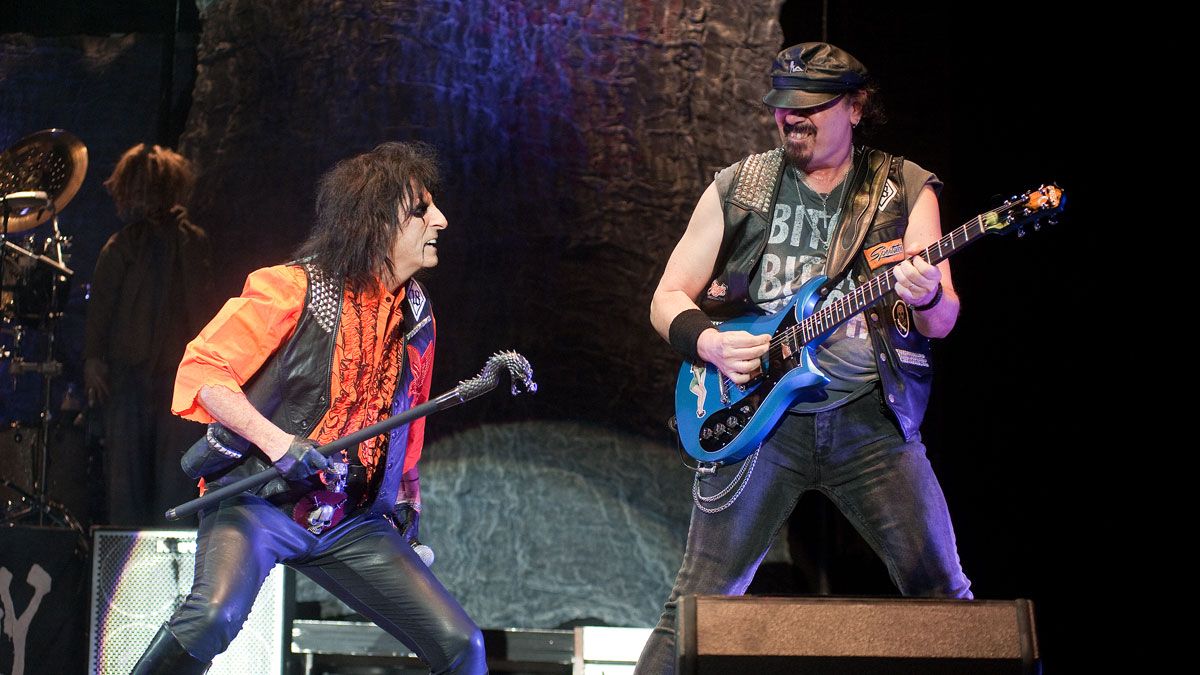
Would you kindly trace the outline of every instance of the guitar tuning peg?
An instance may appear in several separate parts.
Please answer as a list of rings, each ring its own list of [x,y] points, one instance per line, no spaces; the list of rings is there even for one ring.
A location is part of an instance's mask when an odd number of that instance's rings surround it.
[[[1021,227],[1017,229],[1017,234],[1018,238],[1022,238],[1026,236],[1026,232],[1024,228],[1025,227]]]
[[[1047,220],[1047,224],[1052,225],[1050,226],[1055,226],[1059,223],[1057,217],[1053,217]]]
[[[1041,223],[1040,222],[1036,222],[1032,225],[1035,232],[1036,232],[1040,231],[1041,227]]]

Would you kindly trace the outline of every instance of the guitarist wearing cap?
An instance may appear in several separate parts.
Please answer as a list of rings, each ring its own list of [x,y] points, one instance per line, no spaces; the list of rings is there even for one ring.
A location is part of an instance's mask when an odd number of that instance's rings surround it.
[[[681,436],[695,429],[701,446],[711,447],[749,422],[743,417],[698,428],[698,421],[730,402],[730,389],[761,382],[764,359],[802,359],[773,335],[714,328],[714,321],[783,311],[805,283],[821,274],[831,278],[823,287],[826,305],[848,295],[890,266],[894,278],[883,300],[861,313],[812,330],[824,337],[812,360],[823,385],[798,389],[754,453],[738,463],[713,461],[699,477],[684,559],[663,615],[639,659],[638,674],[674,673],[674,630],[677,601],[686,594],[743,594],[777,532],[804,491],[815,489],[829,497],[882,559],[903,595],[971,598],[970,582],[960,566],[953,529],[942,491],[926,457],[919,430],[932,378],[928,339],[944,337],[953,329],[960,307],[947,262],[931,265],[916,255],[942,237],[937,197],[941,181],[914,163],[853,143],[856,126],[873,115],[873,86],[862,63],[834,45],[813,42],[789,47],[776,56],[764,102],[772,109],[783,147],[748,157],[718,173],[700,199],[652,298],[651,319],[655,329],[688,359],[680,387],[690,406],[678,407]],[[721,378],[704,378],[705,367],[718,370]]]

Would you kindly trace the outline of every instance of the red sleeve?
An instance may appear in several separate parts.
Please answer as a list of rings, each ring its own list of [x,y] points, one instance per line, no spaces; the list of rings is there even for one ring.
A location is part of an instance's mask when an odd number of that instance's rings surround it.
[[[268,358],[294,331],[304,306],[307,287],[307,276],[302,268],[294,266],[277,266],[257,270],[249,276],[240,296],[229,300],[186,349],[177,374],[172,403],[173,413],[187,419],[208,424],[214,420],[202,407],[197,397],[201,387],[208,385],[219,385],[237,393]]]

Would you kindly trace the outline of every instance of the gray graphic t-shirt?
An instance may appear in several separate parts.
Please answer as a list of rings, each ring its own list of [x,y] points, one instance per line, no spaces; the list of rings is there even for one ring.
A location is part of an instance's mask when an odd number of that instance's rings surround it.
[[[750,281],[750,298],[763,312],[774,313],[782,309],[801,286],[815,276],[823,274],[830,235],[841,217],[840,206],[847,186],[845,179],[827,195],[817,194],[805,184],[798,170],[790,166],[785,169],[772,216],[768,240],[758,268]],[[864,317],[860,312],[843,324],[816,350],[816,364],[832,380],[823,391],[800,399],[790,409],[801,412],[818,412],[832,409],[865,392],[878,377],[873,350]],[[942,185],[935,175],[906,160],[902,169],[905,186],[906,211],[910,213],[924,185],[929,184],[937,194]],[[857,284],[850,274],[831,292],[825,302],[835,300],[853,290]]]

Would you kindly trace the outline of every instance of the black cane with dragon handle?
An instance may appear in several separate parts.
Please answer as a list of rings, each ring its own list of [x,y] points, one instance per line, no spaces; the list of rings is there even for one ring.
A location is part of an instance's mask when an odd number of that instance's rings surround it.
[[[456,387],[424,403],[319,447],[317,451],[326,456],[354,446],[406,423],[447,409],[491,391],[498,385],[500,372],[507,371],[511,380],[511,392],[514,396],[524,392],[537,392],[537,385],[533,380],[532,368],[527,359],[514,351],[501,351],[490,357],[478,375],[460,382]],[[176,520],[193,514],[210,505],[237,494],[260,487],[279,475],[272,467],[256,474],[209,492],[202,496],[168,510],[164,516],[169,520]]]

